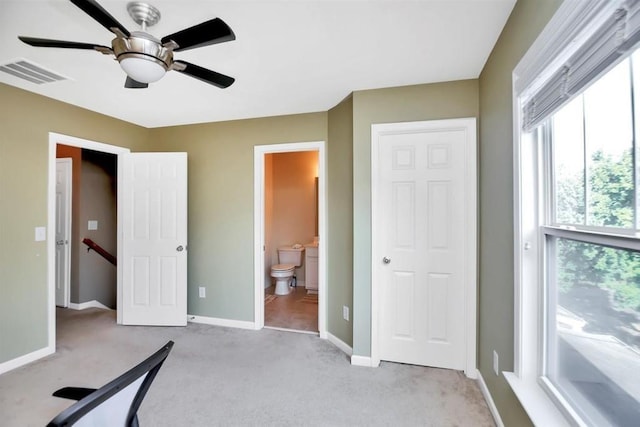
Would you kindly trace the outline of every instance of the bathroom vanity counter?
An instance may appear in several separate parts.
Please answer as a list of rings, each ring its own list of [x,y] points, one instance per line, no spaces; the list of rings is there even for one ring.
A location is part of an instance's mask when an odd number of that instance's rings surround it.
[[[317,293],[318,289],[318,243],[310,243],[305,245],[305,286],[306,290],[310,293]]]

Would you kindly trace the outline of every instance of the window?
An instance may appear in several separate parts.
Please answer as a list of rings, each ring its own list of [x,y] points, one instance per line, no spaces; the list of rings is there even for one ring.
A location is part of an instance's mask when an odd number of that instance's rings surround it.
[[[592,425],[633,425],[640,417],[640,252],[635,251],[638,226],[636,203],[640,189],[634,181],[637,174],[634,111],[640,110],[640,103],[634,106],[634,90],[640,83],[632,71],[640,66],[640,54],[635,54],[620,63],[544,122],[537,134],[544,154],[541,173],[547,190],[543,196],[544,214],[540,228],[544,239],[543,275],[545,318],[542,374],[549,382],[552,395],[558,393],[570,404],[583,420]]]
[[[640,48],[640,2],[611,1],[605,2],[564,2],[541,39],[534,44],[535,52],[527,55],[514,71],[514,106],[520,127],[514,131],[517,164],[515,173],[516,201],[515,279],[516,283],[516,372],[504,374],[536,425],[560,425],[546,413],[555,412],[569,424],[600,426],[636,425],[640,417]]]

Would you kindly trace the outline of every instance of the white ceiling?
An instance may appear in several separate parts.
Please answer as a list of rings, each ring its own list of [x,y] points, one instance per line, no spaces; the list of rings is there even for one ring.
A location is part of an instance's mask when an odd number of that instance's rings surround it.
[[[17,40],[18,35],[110,45],[112,34],[67,0],[0,0],[0,64],[23,58],[70,78],[66,81],[37,86],[0,71],[0,82],[147,127],[156,127],[329,110],[354,90],[358,90],[477,78],[514,5],[516,0],[234,0],[148,0],[162,12],[162,20],[148,31],[159,38],[215,17],[223,19],[236,33],[236,41],[175,53],[175,57],[237,78],[228,89],[220,89],[176,72],[171,72],[145,90],[124,89],[125,74],[113,58],[94,51],[31,47]],[[126,12],[127,0],[99,0],[100,4],[131,32],[139,29]]]

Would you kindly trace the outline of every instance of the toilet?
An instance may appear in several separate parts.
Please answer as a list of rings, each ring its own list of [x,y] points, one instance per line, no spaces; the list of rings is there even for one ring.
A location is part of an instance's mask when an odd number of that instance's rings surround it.
[[[300,267],[302,263],[302,255],[304,251],[304,247],[300,245],[296,245],[278,248],[278,256],[279,264],[272,266],[271,271],[271,276],[276,280],[275,295],[286,295],[290,293],[290,285],[293,279],[296,267]]]

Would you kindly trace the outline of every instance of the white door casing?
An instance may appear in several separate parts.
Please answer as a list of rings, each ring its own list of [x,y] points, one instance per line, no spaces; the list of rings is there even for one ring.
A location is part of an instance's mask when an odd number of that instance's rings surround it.
[[[122,270],[122,291],[119,295],[121,316],[121,323],[127,325],[149,325],[184,326],[187,322],[187,153],[130,153],[119,156],[119,172],[122,176],[118,202],[122,209],[122,257],[120,262]]]
[[[376,365],[383,360],[461,370],[471,377],[476,375],[475,359],[476,241],[476,129],[475,118],[406,123],[372,125],[372,363]]]
[[[329,339],[327,328],[327,297],[326,271],[327,261],[327,231],[326,218],[327,214],[326,191],[326,150],[324,141],[316,141],[314,142],[306,142],[260,145],[254,147],[254,329],[262,329],[264,325],[264,306],[265,288],[264,284],[265,268],[265,258],[264,254],[265,234],[265,155],[271,153],[280,153],[318,150],[318,231],[319,235],[318,258],[318,326],[320,339]]]
[[[68,307],[70,300],[70,291],[71,237],[72,167],[72,158],[58,158],[56,162],[55,189],[55,305],[61,307]]]

